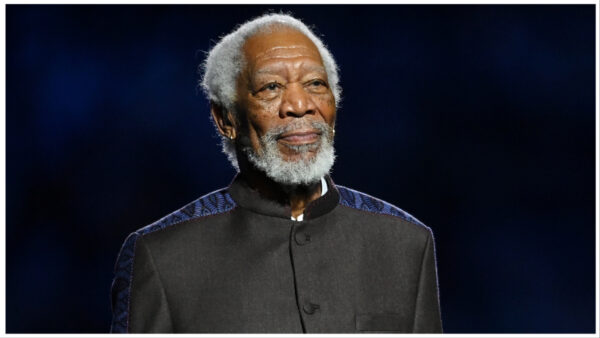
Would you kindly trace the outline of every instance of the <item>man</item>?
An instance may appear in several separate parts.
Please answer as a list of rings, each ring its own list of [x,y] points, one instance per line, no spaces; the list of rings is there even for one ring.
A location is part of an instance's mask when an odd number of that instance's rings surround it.
[[[112,332],[264,333],[423,332],[441,332],[434,245],[431,230],[400,209],[368,195],[334,184],[328,173],[334,161],[333,142],[337,103],[341,100],[335,61],[319,39],[300,21],[287,15],[269,14],[246,23],[222,39],[210,52],[204,65],[203,85],[211,102],[211,113],[218,131],[223,137],[223,149],[239,173],[228,187],[206,195],[156,222],[133,233],[126,239],[117,261],[112,291],[113,313]]]

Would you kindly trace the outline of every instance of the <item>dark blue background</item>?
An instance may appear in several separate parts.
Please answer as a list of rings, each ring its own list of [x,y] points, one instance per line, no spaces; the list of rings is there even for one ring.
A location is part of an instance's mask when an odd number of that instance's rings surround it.
[[[432,227],[436,238],[441,304],[445,332],[497,333],[594,332],[595,323],[595,231],[594,212],[595,100],[594,5],[558,6],[427,6],[38,6],[8,5],[7,10],[7,78],[6,143],[7,147],[6,332],[107,332],[111,319],[109,293],[114,261],[126,235],[206,193],[228,184],[234,173],[218,146],[205,98],[197,87],[197,66],[217,38],[238,24],[269,9],[290,11],[318,29],[340,64],[344,99],[338,117],[336,141],[338,157],[333,172],[333,180],[396,204]]]

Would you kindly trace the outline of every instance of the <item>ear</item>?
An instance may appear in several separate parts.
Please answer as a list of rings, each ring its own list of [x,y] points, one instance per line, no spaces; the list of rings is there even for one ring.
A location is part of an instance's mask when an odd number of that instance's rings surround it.
[[[235,118],[233,114],[228,110],[222,106],[212,101],[210,105],[211,114],[214,120],[221,135],[225,137],[234,140],[237,136],[237,123]]]

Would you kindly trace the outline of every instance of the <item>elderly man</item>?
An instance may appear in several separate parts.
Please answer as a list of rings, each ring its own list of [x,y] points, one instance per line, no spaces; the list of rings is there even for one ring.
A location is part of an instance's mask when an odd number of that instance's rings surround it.
[[[335,133],[336,107],[341,98],[336,63],[321,41],[300,21],[287,15],[269,14],[248,22],[220,40],[209,53],[204,66],[203,86],[211,102],[211,111],[217,130],[223,138],[223,149],[238,172],[229,186],[204,196],[152,224],[133,232],[126,240],[119,255],[112,290],[113,315],[112,332],[264,333],[441,332],[434,244],[431,230],[401,209],[368,195],[335,184],[328,174],[334,161],[333,139]]]

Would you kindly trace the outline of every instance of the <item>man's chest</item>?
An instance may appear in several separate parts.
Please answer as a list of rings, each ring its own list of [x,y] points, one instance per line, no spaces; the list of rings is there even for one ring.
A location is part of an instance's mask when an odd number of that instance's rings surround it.
[[[379,238],[377,234],[360,230],[358,225],[331,219],[327,222],[284,222],[276,227],[265,227],[255,220],[249,219],[254,222],[227,224],[220,233],[188,238],[195,245],[183,245],[157,260],[175,328],[191,332],[353,332],[375,318],[375,322],[392,318],[394,325],[389,327],[402,331],[410,330],[418,275],[415,262],[419,257],[403,253],[403,244]]]

